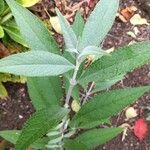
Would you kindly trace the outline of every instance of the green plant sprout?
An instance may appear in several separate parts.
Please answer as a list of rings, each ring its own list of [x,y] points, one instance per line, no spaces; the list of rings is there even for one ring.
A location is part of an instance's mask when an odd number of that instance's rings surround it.
[[[0,60],[0,72],[26,76],[29,94],[36,111],[27,121],[22,130],[17,130],[1,131],[0,136],[14,144],[15,144],[15,150],[24,150],[29,147],[42,150],[50,149],[71,150],[90,150],[100,145],[105,143],[116,136],[124,130],[120,127],[103,128],[94,128],[97,126],[104,123],[108,123],[110,118],[127,106],[135,101],[146,92],[150,91],[150,86],[137,87],[113,90],[106,90],[123,78],[125,74],[150,61],[150,42],[148,41],[142,42],[132,45],[119,48],[110,54],[109,54],[102,49],[100,45],[111,28],[115,19],[119,4],[119,0],[103,0],[99,1],[85,24],[82,17],[78,11],[72,27],[57,8],[56,12],[59,18],[65,42],[65,47],[62,54],[56,42],[50,33],[40,20],[30,12],[15,1],[7,0],[6,1],[10,8],[24,39],[31,50],[27,52],[22,53],[9,56]],[[84,64],[87,56],[95,54],[96,60],[84,70]],[[80,91],[81,87],[85,94],[81,98]],[[73,115],[69,112],[75,111]],[[94,95],[89,99],[90,94]]]

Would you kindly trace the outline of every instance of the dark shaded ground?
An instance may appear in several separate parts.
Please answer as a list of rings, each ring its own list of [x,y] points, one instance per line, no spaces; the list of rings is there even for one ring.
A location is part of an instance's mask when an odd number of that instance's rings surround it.
[[[6,87],[8,90],[9,94],[9,98],[6,100],[0,100],[0,130],[13,129],[19,129],[21,128],[23,123],[25,122],[28,117],[29,119],[30,114],[32,114],[34,110],[33,109],[32,105],[27,94],[26,88],[24,85],[20,84],[14,84],[8,83],[7,82]]]
[[[0,130],[11,129],[20,129],[22,125],[25,121],[31,115],[34,110],[30,101],[27,93],[26,86],[19,84],[15,84],[7,83],[6,86],[9,92],[9,98],[6,100],[0,100]],[[108,35],[103,45],[106,49],[113,47],[117,47],[122,46],[128,44],[132,41],[136,41],[137,42],[146,40],[150,39],[150,26],[145,25],[137,26],[140,32],[135,39],[127,35],[127,31],[133,31],[134,26],[129,23],[124,23],[117,19],[112,29]],[[150,150],[150,134],[146,137],[144,141],[140,142],[133,134],[131,131],[128,131],[128,134],[123,142],[121,140],[121,135],[104,145],[97,148],[97,150]],[[111,88],[117,88],[132,87],[146,85],[150,85],[150,65],[147,64],[142,67],[126,75],[125,79]],[[146,106],[150,106],[150,93],[146,94],[135,103],[134,106],[140,112],[138,117],[145,117],[146,113],[144,109]],[[148,19],[149,19],[149,15],[145,11],[141,9],[137,0],[122,0],[120,3],[120,8],[124,8],[127,6],[133,6],[139,7],[138,12]],[[113,118],[112,121],[113,126],[118,126],[125,122],[124,117],[124,111],[123,111]],[[36,14],[45,18],[47,17],[44,11],[41,15],[42,10],[43,12],[41,5],[32,9]],[[43,4],[51,8],[53,4],[48,3],[48,0],[43,0]],[[57,39],[61,42],[61,38],[57,34]],[[133,124],[134,120],[130,120],[129,124]]]

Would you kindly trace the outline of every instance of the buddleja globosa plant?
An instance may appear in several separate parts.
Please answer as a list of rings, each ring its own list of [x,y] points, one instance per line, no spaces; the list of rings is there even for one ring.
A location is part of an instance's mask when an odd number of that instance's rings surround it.
[[[100,129],[95,127],[103,123],[108,122],[111,116],[116,114],[125,107],[136,100],[146,92],[150,90],[150,86],[104,91],[112,85],[123,78],[126,73],[150,61],[150,42],[148,41],[120,48],[108,55],[99,45],[104,39],[113,24],[119,4],[119,0],[102,0],[98,3],[85,24],[80,14],[78,13],[72,26],[67,22],[57,8],[56,11],[59,18],[63,33],[65,42],[65,49],[62,55],[58,47],[58,46],[42,22],[27,10],[14,1],[10,0],[6,0],[26,41],[31,50],[31,51],[10,56],[0,60],[0,72],[26,76],[28,77],[28,91],[36,111],[26,123],[21,131],[1,131],[0,134],[2,137],[15,144],[15,150],[24,150],[29,147],[36,149],[55,149],[78,150],[90,150],[101,144],[102,144],[121,133],[123,129],[118,127]],[[96,55],[96,60],[84,70],[84,64],[85,60],[88,55]],[[85,95],[79,96],[80,86],[85,91]],[[95,95],[88,101],[90,95]],[[77,113],[69,113],[74,110]],[[64,86],[66,92],[64,93]]]

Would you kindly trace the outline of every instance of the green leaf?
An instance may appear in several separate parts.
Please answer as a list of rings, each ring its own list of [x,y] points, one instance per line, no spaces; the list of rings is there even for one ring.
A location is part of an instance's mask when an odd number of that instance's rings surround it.
[[[67,150],[78,150],[80,149],[85,150],[89,150],[93,149],[98,146],[104,144],[108,141],[115,137],[124,130],[121,128],[106,128],[104,129],[97,129],[91,130],[79,135],[78,137],[72,140],[66,140],[65,142],[65,146]]]
[[[40,79],[42,78],[37,78],[33,77],[35,78],[29,78],[28,81],[28,86],[29,94],[33,104],[36,109],[37,110],[42,109],[49,106],[54,105],[59,105],[60,103],[60,101],[63,96],[61,87],[62,87],[61,83],[55,78],[57,77],[50,77],[52,78],[47,77]],[[41,83],[42,80],[42,85]]]
[[[25,150],[27,148],[34,142],[38,139],[45,135],[49,130],[53,128],[62,120],[65,115],[67,115],[68,111],[69,110],[60,107],[52,106],[50,108],[42,110],[35,112],[33,116],[27,121],[23,129],[22,128],[22,132],[16,144],[15,150]]]
[[[0,136],[6,140],[13,144],[17,144],[16,143],[21,133],[21,131],[19,130],[7,130],[3,131],[0,131]],[[49,139],[44,138],[40,139],[36,140],[37,141],[33,143],[30,147],[37,149],[41,149],[45,148],[45,144],[47,144],[48,140]]]
[[[72,26],[73,30],[75,33],[77,37],[81,37],[82,35],[82,34],[84,27],[84,19],[82,17],[80,12],[78,11],[76,14],[75,19]]]
[[[107,80],[108,81],[121,75],[125,74],[142,65],[149,62],[150,60],[150,42],[148,41],[144,42],[142,42],[132,45],[123,47],[118,49],[112,53],[110,57],[106,56],[105,56],[100,59],[99,59],[96,61],[83,73],[78,82],[85,88],[88,84],[89,82],[93,81],[97,84],[95,85],[99,84],[99,85]]]
[[[4,86],[0,81],[0,98],[4,98],[8,96],[7,90],[6,90]]]
[[[2,26],[0,24],[0,38],[3,38],[4,36],[4,31]]]
[[[34,5],[40,1],[41,0],[17,0],[17,2],[19,2],[22,6],[26,7],[30,7]]]
[[[90,148],[85,145],[85,144],[80,141],[75,140],[77,139],[70,140],[72,139],[69,139],[65,140],[65,145],[64,146],[65,150],[90,150]]]
[[[26,47],[27,47],[27,45],[25,41],[22,36],[18,27],[14,21],[15,20],[12,20],[8,22],[4,25],[3,26],[3,27],[6,32],[11,38],[12,39],[16,42]]]
[[[7,1],[12,10],[13,14],[14,15],[18,25],[20,27],[21,31],[22,35],[23,34],[28,45],[32,50],[37,51],[35,50],[42,51],[48,51],[53,53],[60,54],[58,46],[53,38],[48,31],[43,23],[36,17],[26,9],[20,6],[14,1],[9,0]],[[61,83],[61,81],[59,77],[50,77],[46,79],[48,80],[47,85],[45,79],[46,78],[34,78],[32,82],[30,78],[28,78],[29,82],[26,82],[29,84],[27,84],[29,88],[28,93],[29,91],[30,96],[32,99],[36,109],[38,110],[45,107],[44,103],[47,104],[47,102],[43,102],[45,100],[47,101],[49,98],[49,96],[45,99],[43,99],[43,97],[45,98],[44,93],[41,93],[37,100],[37,96],[33,93],[35,93],[35,89],[39,91],[41,90],[39,89],[47,89],[48,92],[49,90],[49,95],[56,95],[62,95],[62,93],[63,93],[60,85]],[[55,91],[50,88],[50,86],[57,87],[59,87]],[[35,105],[39,102],[40,106],[38,109],[38,105]],[[51,97],[54,98],[53,101],[57,101],[54,97],[54,96]],[[33,87],[34,85],[34,89],[29,87]],[[43,103],[43,107],[42,104],[42,102]],[[30,84],[31,82],[31,86]]]
[[[4,131],[0,131],[0,137],[4,138],[5,139],[10,142],[10,143],[15,144],[18,139],[19,135],[20,135],[21,131],[17,130],[6,130]]]
[[[86,23],[84,28],[81,40],[80,50],[81,50],[86,47],[90,45],[97,46],[102,42],[104,38],[107,34],[113,24],[113,23],[115,19],[119,4],[119,0],[100,0],[102,1],[98,2],[94,10],[91,14]]]
[[[32,77],[43,76],[53,76],[61,74],[66,72],[74,68],[74,65],[72,64],[67,60],[61,56],[51,53],[44,51],[30,51],[24,53],[16,54],[9,56],[0,60],[0,72],[6,73],[10,73],[18,75],[28,76]]]
[[[59,52],[55,50],[57,49],[58,51],[58,47],[55,41],[52,37],[52,36],[48,30],[42,22],[43,21],[41,21],[29,11],[25,8],[18,4],[17,3],[16,1],[8,0],[6,0],[6,1],[10,8],[20,29],[23,36],[26,41],[28,46],[33,50],[38,50],[49,51],[54,53],[58,53]]]
[[[66,49],[67,52],[74,53],[78,54],[78,50],[73,48],[69,48],[71,49]]]
[[[117,90],[113,90],[108,92],[105,92],[92,98],[89,102],[82,106],[82,108],[73,118],[70,125],[73,127],[78,128],[86,128],[90,127],[95,126],[101,123],[105,120],[109,118],[117,113],[123,109],[123,108],[132,103],[135,101],[146,92],[150,90],[150,86],[144,86],[146,87],[130,88]]]
[[[77,45],[77,38],[73,30],[66,19],[65,19],[61,13],[57,8],[56,11],[56,12],[59,18],[62,30],[63,33],[66,46],[67,49],[72,49],[72,48],[76,49]]]
[[[121,74],[123,75],[120,75],[111,79],[106,80],[100,83],[101,84],[96,84],[96,85],[92,91],[92,93],[93,93],[104,90],[109,88],[117,82],[123,79],[123,78],[125,74]]]
[[[4,0],[0,0],[0,16],[3,12],[5,7],[5,4]]]
[[[99,58],[105,55],[109,55],[109,54],[105,52],[105,51],[100,48],[96,46],[89,46],[85,47],[81,53],[80,52],[79,59],[84,59],[89,55],[94,55],[98,58]]]

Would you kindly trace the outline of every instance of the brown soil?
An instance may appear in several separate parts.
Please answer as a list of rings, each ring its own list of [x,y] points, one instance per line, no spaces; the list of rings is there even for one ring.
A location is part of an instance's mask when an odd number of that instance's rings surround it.
[[[26,86],[22,84],[17,84],[7,83],[5,85],[8,90],[9,94],[9,98],[6,100],[0,100],[0,130],[11,129],[20,129],[26,120],[34,111],[34,110],[28,95],[27,92]],[[133,38],[127,35],[127,31],[133,31],[134,26],[129,23],[124,23],[117,19],[112,29],[108,35],[103,45],[106,49],[113,47],[117,47],[122,46],[128,44],[132,41],[136,41],[136,42],[140,41],[149,40],[150,38],[150,26],[145,25],[137,26],[140,32],[136,38]],[[150,150],[150,134],[141,142],[134,136],[132,131],[129,130],[125,139],[123,142],[121,141],[122,135],[120,135],[106,144],[101,146],[96,149],[98,150]],[[117,88],[132,87],[146,85],[150,85],[150,65],[148,63],[142,67],[136,70],[131,73],[127,74],[125,78],[114,86],[111,88]],[[139,114],[140,115],[136,118],[141,117],[145,118],[148,112],[144,109],[148,106],[150,106],[150,94],[147,93],[134,104],[133,106],[138,109]],[[141,8],[137,0],[121,0],[120,3],[120,9],[124,8],[127,6],[136,6],[138,9],[138,13],[145,17],[149,20],[149,16],[147,12]],[[119,126],[125,122],[124,111],[122,112],[112,118],[112,126]],[[42,7],[38,6],[31,9],[38,15],[47,17],[44,11],[42,14]],[[43,0],[43,5],[47,4],[50,0]],[[133,124],[135,120],[133,119],[128,122],[129,124]],[[50,8],[55,4],[51,3]],[[57,37],[61,38],[58,35]]]

